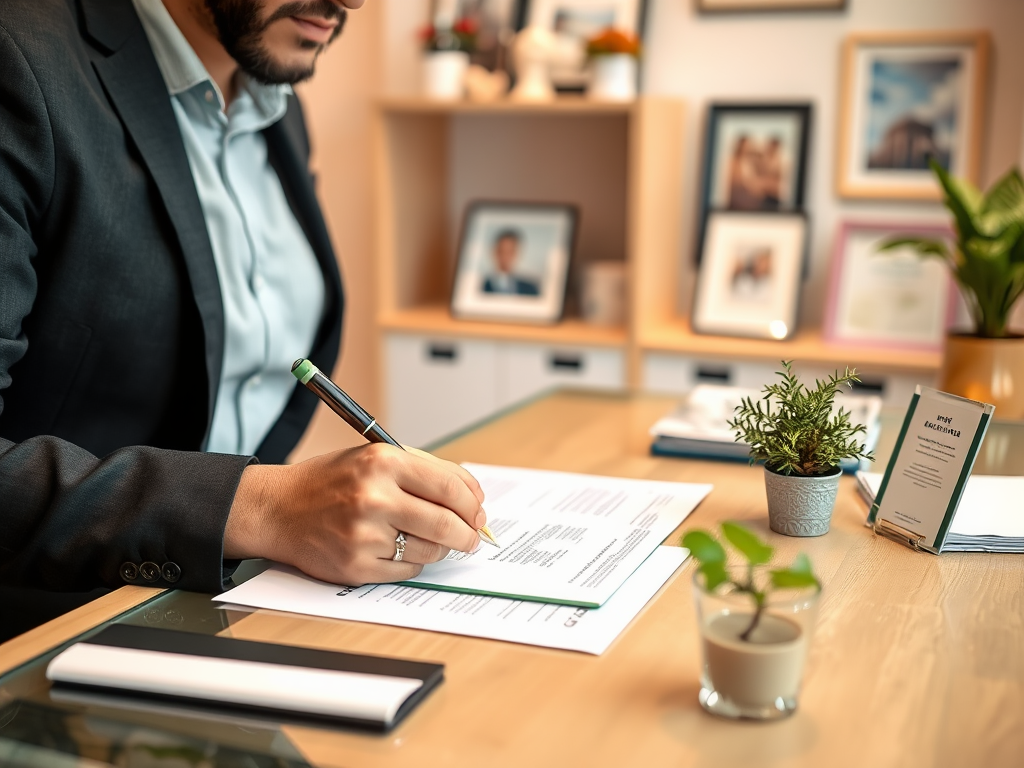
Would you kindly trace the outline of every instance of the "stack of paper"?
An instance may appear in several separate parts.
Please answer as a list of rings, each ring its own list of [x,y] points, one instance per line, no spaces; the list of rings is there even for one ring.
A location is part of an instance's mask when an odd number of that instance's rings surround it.
[[[600,654],[682,564],[688,554],[684,548],[659,546],[712,489],[710,485],[636,480],[466,464],[485,490],[488,525],[502,545],[498,549],[484,544],[471,553],[452,552],[446,560],[426,566],[418,577],[404,583],[353,588],[317,582],[290,568],[276,567],[214,599],[231,604],[447,632]]]
[[[1024,477],[972,475],[969,479],[941,551],[1024,553],[1024,514],[1021,500],[1024,496]],[[870,507],[881,485],[883,473],[857,472],[858,490]]]
[[[717,385],[698,385],[677,409],[654,424],[650,431],[653,438],[652,453],[659,455],[721,459],[748,460],[750,448],[744,443],[736,442],[734,431],[728,425],[743,398],[750,397],[756,400],[764,395],[759,390]],[[868,452],[876,447],[880,431],[881,397],[841,393],[835,405],[851,412],[851,422],[867,426],[867,433],[863,438]],[[868,463],[854,460],[843,464],[844,471],[851,472],[867,467]]]

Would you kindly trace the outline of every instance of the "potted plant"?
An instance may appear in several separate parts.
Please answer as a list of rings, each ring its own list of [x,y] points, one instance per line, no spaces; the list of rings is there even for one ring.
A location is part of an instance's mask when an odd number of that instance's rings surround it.
[[[641,49],[639,38],[633,34],[612,28],[606,28],[587,42],[586,52],[591,64],[591,78],[587,93],[590,98],[614,101],[629,101],[636,97],[637,63]]]
[[[450,23],[440,19],[422,29],[420,35],[424,48],[423,71],[423,87],[425,95],[430,98],[442,100],[457,100],[462,98],[464,91],[464,81],[470,62],[470,54],[476,50],[477,34],[478,30],[475,20],[463,18]]]
[[[939,387],[945,391],[995,405],[1003,416],[1013,419],[1024,418],[1024,337],[1009,329],[1009,320],[1015,305],[1024,293],[1024,181],[1018,169],[1010,170],[984,194],[969,182],[952,176],[933,160],[931,166],[943,189],[945,205],[953,215],[956,236],[953,248],[941,240],[916,237],[898,237],[885,243],[880,250],[910,246],[923,256],[943,259],[949,267],[970,309],[975,325],[974,334],[952,334],[948,337]]]
[[[771,567],[774,550],[746,528],[734,523],[722,523],[722,536],[740,556],[743,562],[729,564],[724,546],[706,531],[686,532],[681,541],[699,564],[692,580],[702,647],[702,664],[700,703],[708,712],[732,718],[778,719],[795,711],[821,587],[805,554],[799,555],[790,567]]]
[[[874,459],[857,436],[866,433],[866,426],[851,423],[849,411],[834,407],[836,395],[843,386],[850,386],[859,380],[855,370],[846,369],[843,375],[836,373],[825,380],[817,380],[813,389],[805,387],[793,372],[791,362],[783,361],[782,382],[766,385],[761,398],[744,397],[728,426],[735,431],[736,440],[748,443],[752,462],[763,461],[770,526],[773,531],[792,536],[820,536],[828,531],[841,473],[840,462],[845,459]]]

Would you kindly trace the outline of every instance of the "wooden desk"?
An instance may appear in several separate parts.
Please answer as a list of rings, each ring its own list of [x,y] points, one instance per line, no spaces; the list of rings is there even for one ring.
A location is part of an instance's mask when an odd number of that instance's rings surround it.
[[[744,465],[652,458],[646,429],[673,404],[670,398],[565,394],[540,400],[454,440],[436,451],[448,459],[664,480],[712,482],[716,488],[682,527],[712,527],[723,519],[744,520],[788,557],[808,552],[826,585],[798,712],[785,722],[767,725],[726,722],[703,713],[697,702],[699,652],[688,564],[602,657],[413,630],[270,613],[238,614],[225,632],[235,637],[440,661],[447,664],[447,681],[392,734],[380,736],[293,727],[284,729],[303,754],[317,766],[705,766],[716,768],[767,766],[1021,766],[1024,752],[1024,558],[1012,555],[949,554],[938,557],[913,552],[872,535],[863,525],[865,510],[849,477],[843,479],[830,534],[818,539],[792,539],[769,532],[761,470]],[[67,617],[0,647],[0,659],[11,649],[38,653],[140,596],[123,590],[90,607],[91,616]],[[1021,460],[1003,439],[985,461]],[[1012,433],[1010,447],[1018,447],[1022,432]]]

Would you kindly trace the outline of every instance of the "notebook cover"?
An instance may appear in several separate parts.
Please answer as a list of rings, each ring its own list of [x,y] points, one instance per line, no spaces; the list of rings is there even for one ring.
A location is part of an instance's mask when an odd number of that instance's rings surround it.
[[[380,721],[341,717],[254,705],[249,705],[107,687],[56,682],[58,688],[115,692],[127,698],[168,700],[202,707],[257,712],[285,717],[290,720],[297,718],[348,724],[378,730],[388,730],[402,721],[444,678],[444,664],[330,651],[148,627],[114,624],[79,642],[89,644],[192,656],[246,661],[327,670],[423,680],[423,685],[406,699],[399,709],[390,725]]]

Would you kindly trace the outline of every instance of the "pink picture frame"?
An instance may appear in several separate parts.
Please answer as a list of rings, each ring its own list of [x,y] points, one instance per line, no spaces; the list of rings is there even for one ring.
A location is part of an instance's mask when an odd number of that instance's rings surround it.
[[[937,259],[919,257],[908,249],[882,254],[877,253],[877,245],[884,240],[902,235],[929,237],[951,240],[954,234],[948,226],[928,222],[844,221],[837,229],[827,288],[823,334],[826,343],[852,347],[866,347],[896,350],[942,352],[946,334],[956,315],[957,288],[946,264]]]

